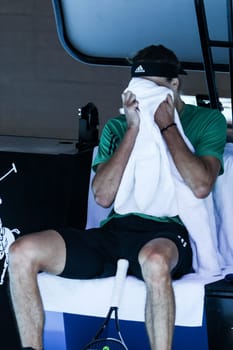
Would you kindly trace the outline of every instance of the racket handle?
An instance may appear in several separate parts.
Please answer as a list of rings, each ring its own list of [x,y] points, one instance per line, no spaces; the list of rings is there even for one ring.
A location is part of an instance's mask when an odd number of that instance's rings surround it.
[[[117,307],[119,306],[120,298],[122,293],[123,287],[126,277],[129,264],[128,260],[124,259],[119,259],[117,263],[117,270],[116,274],[115,279],[113,290],[111,305],[113,307]]]

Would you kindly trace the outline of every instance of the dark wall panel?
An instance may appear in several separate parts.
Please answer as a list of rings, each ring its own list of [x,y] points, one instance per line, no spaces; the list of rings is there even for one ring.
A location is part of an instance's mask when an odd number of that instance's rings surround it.
[[[127,68],[90,66],[76,61],[65,52],[58,39],[51,1],[47,0],[32,0],[24,1],[12,0],[0,2],[0,129],[2,135],[35,136],[68,139],[76,139],[78,134],[77,109],[90,101],[94,102],[99,109],[102,122],[100,127],[106,119],[116,114],[120,105],[120,95],[129,77]]]
[[[121,92],[127,85],[129,78],[129,68],[121,67],[91,66],[74,60],[62,47],[58,39],[51,0],[0,0],[0,135],[12,135],[55,138],[76,140],[78,135],[77,108],[85,105],[90,101],[95,103],[99,110],[100,118],[100,130],[108,118],[117,115],[121,102]],[[198,72],[189,74],[183,81],[183,93],[188,94],[206,93],[206,83],[203,73]],[[219,92],[221,96],[227,96],[229,89],[229,78],[227,74],[222,74],[220,79]]]

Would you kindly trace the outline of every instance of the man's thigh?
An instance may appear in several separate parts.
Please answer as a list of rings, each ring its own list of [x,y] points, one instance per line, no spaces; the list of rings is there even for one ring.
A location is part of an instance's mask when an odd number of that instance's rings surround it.
[[[66,246],[66,264],[61,276],[71,278],[85,279],[103,277],[113,275],[116,271],[115,267],[118,256],[116,240],[110,232],[101,228],[96,228],[87,230],[83,230],[68,228],[64,229],[57,229],[64,239]]]
[[[192,250],[190,244],[187,230],[182,225],[175,223],[168,223],[156,222],[153,220],[148,220],[135,215],[131,215],[122,219],[117,219],[110,224],[115,227],[117,239],[120,243],[119,252],[120,256],[129,260],[129,272],[139,278],[142,279],[141,269],[138,260],[140,250],[147,244],[157,238],[166,238],[168,243],[170,240],[176,247],[178,251],[178,261],[172,270],[172,277],[176,279],[181,277],[183,275],[192,271]]]

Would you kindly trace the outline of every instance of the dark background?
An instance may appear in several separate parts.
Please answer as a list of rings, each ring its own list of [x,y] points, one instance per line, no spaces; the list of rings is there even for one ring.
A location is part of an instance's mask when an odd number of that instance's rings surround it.
[[[11,229],[16,228],[20,229],[21,235],[48,228],[53,228],[59,226],[68,226],[84,228],[86,223],[87,198],[92,154],[92,150],[88,150],[72,155],[49,155],[22,153],[0,152],[0,177],[11,168],[11,163],[14,162],[18,172],[12,173],[0,183],[0,196],[3,202],[0,207],[0,216],[3,227],[7,227]],[[0,288],[0,345],[1,349],[20,350],[18,336],[9,298],[8,283],[8,276],[6,276],[4,284]],[[2,271],[4,258],[0,262],[0,271]]]

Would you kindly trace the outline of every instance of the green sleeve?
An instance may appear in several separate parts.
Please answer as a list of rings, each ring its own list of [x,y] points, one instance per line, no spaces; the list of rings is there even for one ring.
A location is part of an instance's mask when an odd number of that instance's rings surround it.
[[[221,163],[221,173],[223,173],[223,154],[226,141],[226,132],[227,126],[225,117],[218,111],[215,111],[209,116],[208,120],[204,123],[202,131],[200,135],[200,139],[196,146],[195,153],[199,156],[212,156],[218,158]]]
[[[122,139],[125,133],[126,129],[126,121],[124,116],[119,116],[117,117],[112,119],[107,122],[104,127],[101,136],[97,154],[92,164],[92,167],[95,172],[97,167],[100,163],[104,163],[108,161],[111,157],[115,151]]]

